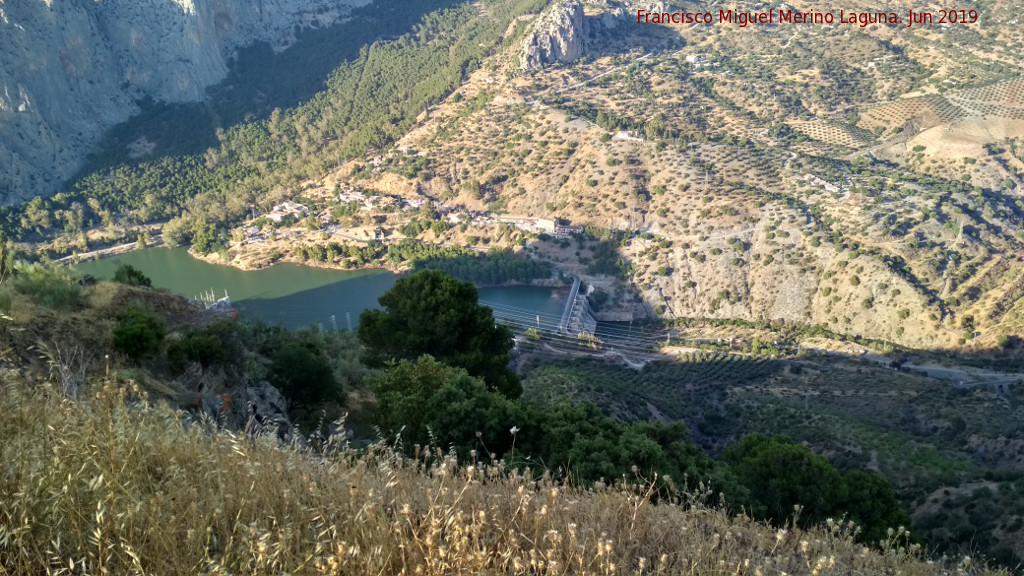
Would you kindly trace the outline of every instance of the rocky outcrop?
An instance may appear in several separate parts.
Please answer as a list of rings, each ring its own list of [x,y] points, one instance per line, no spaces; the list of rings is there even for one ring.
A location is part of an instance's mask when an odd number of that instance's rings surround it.
[[[586,23],[589,33],[593,35],[612,31],[622,24],[636,23],[636,15],[638,10],[643,10],[650,13],[661,13],[669,10],[669,5],[660,0],[628,0],[624,1],[612,0],[591,0],[590,5],[601,13]],[[672,10],[676,9],[673,5]]]
[[[520,55],[520,64],[523,69],[529,70],[560,62],[571,62],[583,56],[584,20],[583,6],[579,0],[568,0],[559,2],[548,9],[539,16],[525,40]]]
[[[274,430],[282,440],[290,439],[292,430],[287,401],[281,392],[268,382],[255,380],[247,374],[230,373],[218,368],[204,369],[200,363],[192,362],[170,386],[177,391],[173,398],[174,404],[192,415],[196,419],[204,419],[234,430],[243,430],[251,434]]]
[[[0,205],[55,192],[63,181],[74,173],[105,129],[137,112],[135,101],[147,96],[159,101],[185,101],[200,99],[207,87],[226,77],[227,63],[238,47],[265,40],[280,48],[293,41],[296,27],[327,25],[345,16],[353,5],[366,4],[367,0],[25,0],[0,0]]]
[[[287,401],[279,390],[265,381],[255,382],[246,377],[246,384],[233,396],[230,411],[234,424],[250,433],[257,433],[274,430],[282,440],[290,439],[292,426],[287,409]]]

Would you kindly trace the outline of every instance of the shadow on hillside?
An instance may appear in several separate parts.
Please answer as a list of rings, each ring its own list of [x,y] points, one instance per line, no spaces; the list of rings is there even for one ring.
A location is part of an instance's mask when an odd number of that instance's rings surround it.
[[[585,48],[586,55],[593,58],[613,57],[636,52],[647,53],[653,51],[680,50],[687,44],[677,30],[669,27],[649,24],[637,24],[635,11],[626,11],[618,16],[608,13],[597,16],[586,17],[584,26],[586,31]]]

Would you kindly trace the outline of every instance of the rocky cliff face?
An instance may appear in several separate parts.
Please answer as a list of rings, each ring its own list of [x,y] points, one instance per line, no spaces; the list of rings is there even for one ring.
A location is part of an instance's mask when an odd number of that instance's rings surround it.
[[[539,16],[531,31],[526,37],[520,56],[521,67],[528,70],[559,62],[572,62],[583,55],[584,20],[583,6],[579,0],[569,0],[557,3]]]
[[[361,0],[0,0],[0,205],[51,193],[80,167],[83,158],[105,129],[136,112],[135,101],[145,96],[164,101],[196,100],[202,97],[205,89],[226,76],[227,61],[237,48],[261,40],[283,47],[290,42],[296,26],[325,25],[344,17],[352,6],[368,3]]]

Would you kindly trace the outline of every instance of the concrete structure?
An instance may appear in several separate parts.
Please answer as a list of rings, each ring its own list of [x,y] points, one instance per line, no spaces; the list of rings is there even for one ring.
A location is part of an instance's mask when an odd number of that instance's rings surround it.
[[[580,293],[581,279],[577,276],[573,276],[573,284],[559,326],[559,333],[574,337],[584,333],[593,335],[596,330],[596,321],[591,310],[587,296]]]

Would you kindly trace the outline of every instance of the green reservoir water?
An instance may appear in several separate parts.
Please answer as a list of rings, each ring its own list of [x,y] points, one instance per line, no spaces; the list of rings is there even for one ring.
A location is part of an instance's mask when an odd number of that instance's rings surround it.
[[[76,265],[75,270],[104,279],[110,279],[119,264],[123,262],[139,269],[153,281],[153,286],[191,298],[212,290],[217,297],[224,296],[225,290],[242,316],[253,316],[294,328],[320,323],[324,328],[330,328],[332,314],[339,329],[347,329],[349,317],[354,328],[361,312],[368,308],[379,308],[377,298],[394,284],[397,277],[387,270],[340,271],[314,268],[288,263],[279,264],[265,270],[245,271],[230,267],[210,264],[191,258],[185,249],[150,248]],[[521,323],[534,322],[538,313],[545,325],[562,314],[565,295],[544,287],[516,286],[480,289],[480,300],[488,304],[493,302],[497,318]]]

